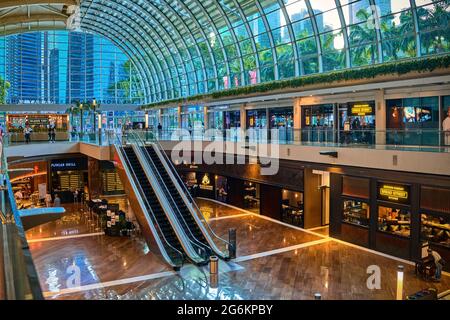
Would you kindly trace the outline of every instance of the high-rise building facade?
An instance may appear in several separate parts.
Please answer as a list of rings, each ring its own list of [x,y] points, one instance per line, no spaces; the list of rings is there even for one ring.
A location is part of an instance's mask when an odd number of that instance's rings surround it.
[[[16,103],[23,103],[39,101],[43,100],[42,89],[40,85],[42,78],[42,61],[41,52],[42,38],[40,33],[23,33],[25,34],[16,35],[9,37],[6,42],[6,79],[11,83],[11,88],[9,91],[9,99]]]
[[[71,103],[75,101],[84,101],[94,98],[94,35],[74,32],[69,34],[68,64],[66,97],[66,103]]]
[[[33,103],[38,104],[70,104],[76,101],[88,101],[94,98],[101,104],[140,103],[142,96],[141,84],[139,78],[135,76],[136,70],[126,55],[108,40],[96,35],[80,32],[56,31],[36,32],[7,36],[0,43],[0,65],[5,67],[0,69],[0,79],[5,79],[10,85],[4,102],[11,104]],[[115,82],[125,83],[129,81],[129,85],[116,85]]]

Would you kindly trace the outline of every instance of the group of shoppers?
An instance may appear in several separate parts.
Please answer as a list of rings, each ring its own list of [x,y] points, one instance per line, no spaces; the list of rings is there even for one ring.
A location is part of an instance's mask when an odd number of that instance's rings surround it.
[[[51,143],[55,143],[56,141],[56,125],[54,121],[52,121],[47,125],[48,133],[48,141]],[[31,142],[31,135],[33,131],[29,123],[26,123],[25,127],[23,131],[25,140],[26,145],[27,144]]]

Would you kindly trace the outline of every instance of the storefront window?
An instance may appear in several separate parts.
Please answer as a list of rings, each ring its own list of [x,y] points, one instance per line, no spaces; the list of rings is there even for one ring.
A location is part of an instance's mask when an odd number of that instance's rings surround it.
[[[260,186],[259,184],[247,181],[244,181],[244,208],[259,214],[260,204]]]
[[[411,215],[409,210],[379,206],[378,211],[378,230],[384,232],[404,237],[410,237],[410,233]]]
[[[55,123],[57,132],[67,132],[68,130],[69,120],[68,115],[64,114],[7,114],[7,126],[8,132],[13,133],[22,133],[26,125],[29,124],[32,129],[34,133],[38,133],[42,132],[46,133],[48,130],[48,126],[51,121]]]
[[[222,202],[227,203],[228,189],[227,182],[227,178],[222,176],[217,176],[215,177],[216,191],[216,198],[217,200]]]
[[[424,98],[414,98],[387,100],[387,143],[401,145],[438,145],[439,141],[439,101],[438,97],[426,97]]]
[[[422,241],[426,242],[427,241],[431,243],[436,244],[442,245],[450,248],[450,216],[446,215],[439,215],[421,214],[421,237]]]
[[[267,116],[266,109],[259,109],[257,110],[248,110],[247,113],[247,128],[267,128]]]
[[[352,143],[363,144],[375,144],[375,101],[369,101],[367,102],[356,102],[341,104],[339,106],[339,139],[340,143],[348,144]]]
[[[181,127],[184,129],[192,129],[194,130],[199,129],[203,129],[204,123],[204,116],[203,107],[201,106],[191,106],[189,107],[184,107],[181,114]]]
[[[170,108],[168,109],[162,109],[162,115],[161,113],[162,123],[162,129],[165,130],[175,129],[178,128],[178,109],[176,108]]]
[[[334,123],[334,119],[333,104],[324,104],[322,105],[306,106],[302,106],[302,141],[309,142],[334,142],[334,135],[333,131]]]
[[[355,200],[343,200],[343,222],[366,227],[369,227],[370,220],[370,209],[368,203]]]
[[[302,192],[293,191],[284,189],[282,192],[282,221],[296,226],[303,227],[304,225],[304,196]]]

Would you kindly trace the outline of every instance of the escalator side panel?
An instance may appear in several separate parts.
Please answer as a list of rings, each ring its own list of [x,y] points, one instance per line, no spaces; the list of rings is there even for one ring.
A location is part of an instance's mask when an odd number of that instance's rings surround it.
[[[145,212],[146,209],[141,206],[138,197],[141,197],[137,193],[130,179],[132,179],[128,174],[126,168],[124,167],[128,164],[124,164],[118,154],[119,151],[114,147],[114,156],[113,158],[115,161],[118,173],[127,195],[129,199],[129,202],[137,221],[138,222],[145,240],[151,252],[157,256],[161,261],[165,261],[174,266],[173,262],[168,260],[166,256],[162,251],[160,245],[155,237],[158,237],[155,227],[151,225],[151,222],[147,216]]]

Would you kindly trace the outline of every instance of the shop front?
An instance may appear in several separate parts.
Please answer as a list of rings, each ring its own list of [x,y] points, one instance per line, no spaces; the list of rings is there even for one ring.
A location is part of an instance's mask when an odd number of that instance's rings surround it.
[[[178,108],[168,108],[164,109],[161,109],[161,120],[162,130],[164,131],[168,131],[176,129],[179,127],[178,110]]]
[[[403,179],[400,173],[394,182],[387,172],[382,173],[373,171],[373,175],[364,177],[352,175],[331,174],[331,204],[330,235],[339,239],[395,256],[411,260],[417,260],[423,257],[423,246],[429,246],[436,250],[446,261],[450,256],[450,182],[445,182],[446,187],[432,186],[432,177],[411,177]]]
[[[386,100],[386,106],[387,128],[386,141],[388,144],[403,145],[426,145],[435,146],[439,145],[440,137],[439,131],[440,123],[439,97],[426,97],[424,98],[411,98]]]
[[[305,226],[305,203],[310,203],[306,219],[309,228],[320,226],[320,209],[315,210],[314,205],[320,202],[320,191],[318,192],[319,180],[315,177],[311,178],[311,182],[307,184],[307,190],[311,189],[309,196],[305,196],[304,187],[304,171],[293,164],[286,167],[283,163],[279,172],[273,176],[264,176],[260,174],[260,164],[234,165],[199,165],[193,166],[178,164],[176,168],[185,184],[191,189],[194,196],[201,196],[220,201],[255,213],[298,226]],[[201,190],[200,187],[204,181],[208,182],[206,190]],[[210,187],[213,180],[215,182],[214,188]],[[317,192],[319,197],[314,197],[313,192]],[[314,224],[315,220],[319,220],[319,224]],[[194,186],[198,184],[198,189]],[[214,193],[209,192],[214,189]],[[318,215],[318,219],[314,217]]]
[[[44,200],[47,193],[48,180],[47,179],[47,161],[39,161],[37,162],[30,162],[19,164],[13,164],[8,167],[14,171],[10,171],[10,180],[13,192],[14,192],[18,209],[27,209],[33,207],[45,206]]]
[[[189,131],[190,135],[193,137],[202,137],[204,129],[204,106],[190,106],[188,107],[183,107],[181,114],[181,128]]]
[[[240,109],[234,109],[230,107],[226,106],[222,106],[220,107],[216,107],[208,109],[208,117],[209,129],[227,130],[232,129],[238,129],[241,127],[240,118]]]
[[[302,106],[302,141],[307,142],[335,142],[335,135],[334,124],[336,123],[335,116],[334,108],[334,104],[320,104],[322,105]]]
[[[364,102],[352,102],[339,104],[338,109],[339,121],[338,142],[346,144],[375,144],[375,101],[366,101]]]
[[[74,201],[73,194],[75,190],[82,191],[88,183],[88,162],[86,157],[78,157],[74,158],[57,159],[49,161],[50,183],[50,188],[53,198],[55,194],[58,194],[62,203],[69,203]]]
[[[281,107],[279,108],[273,108],[269,109],[269,129],[273,130],[274,129],[278,129],[278,135],[277,140],[282,141],[293,141],[294,133],[293,134],[294,122],[293,107]],[[276,137],[271,136],[271,139],[274,139]]]
[[[117,170],[114,165],[111,161],[99,161],[99,167],[101,178],[101,185],[102,195],[124,195],[125,193],[123,185],[118,174]]]
[[[49,123],[54,123],[56,130],[56,140],[61,141],[65,141],[69,139],[69,117],[67,114],[47,113],[8,113],[6,116],[6,124],[7,132],[9,133],[11,142],[25,142],[24,129],[28,125],[32,128],[31,141],[49,141],[48,129]]]

